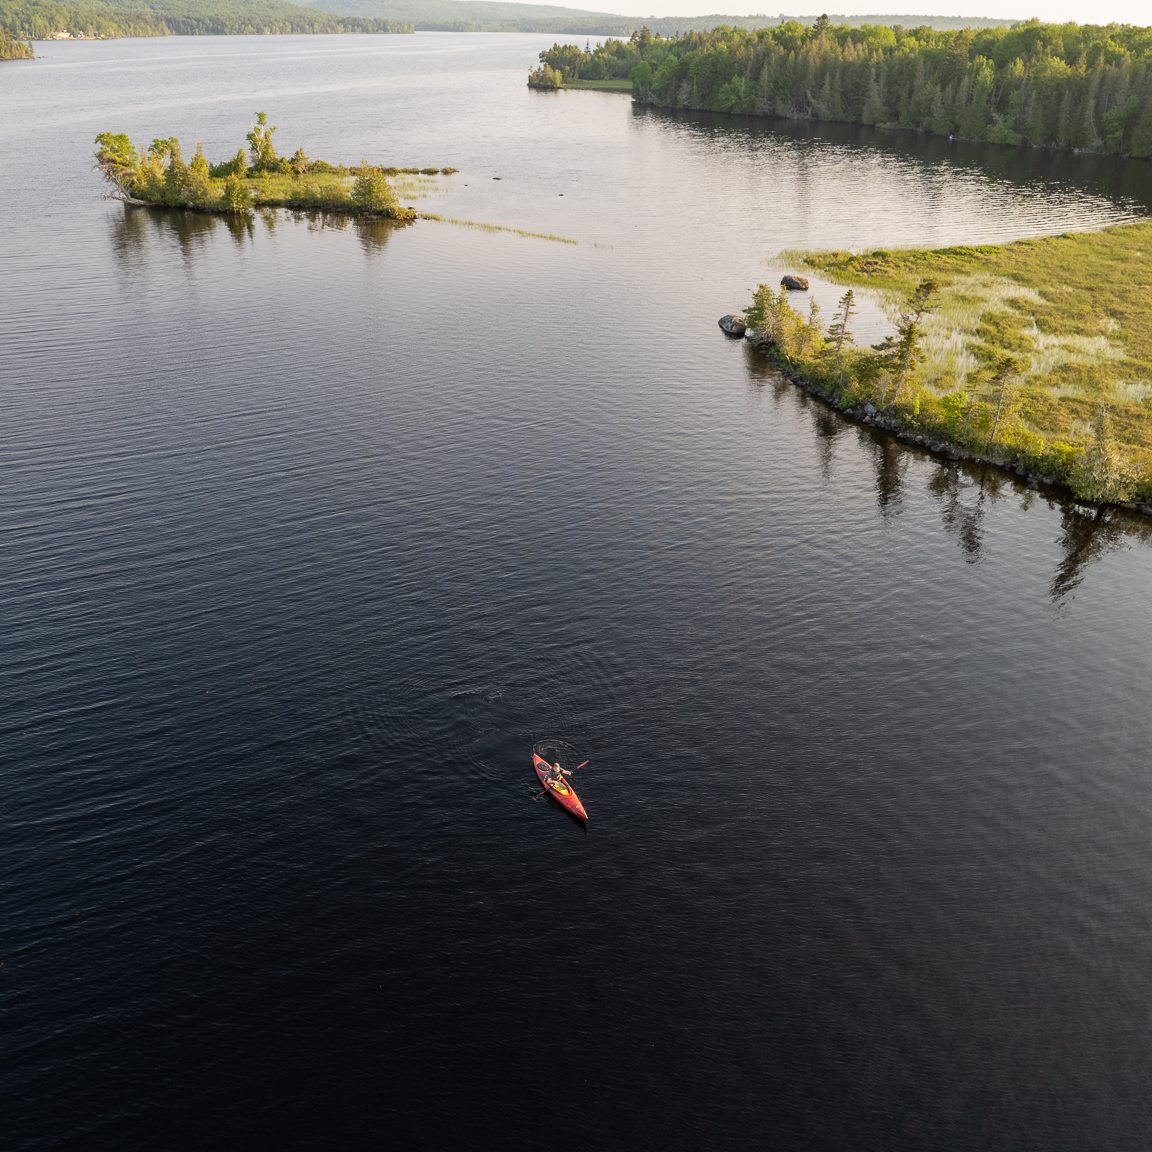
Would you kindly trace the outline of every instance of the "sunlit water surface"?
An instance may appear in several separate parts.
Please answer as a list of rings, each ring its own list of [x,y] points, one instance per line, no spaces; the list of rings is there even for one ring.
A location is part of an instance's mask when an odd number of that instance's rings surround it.
[[[1149,167],[841,128],[637,112],[618,94],[527,91],[524,72],[551,36],[209,38],[40,45],[40,61],[0,66],[0,199],[6,212],[0,281],[0,602],[4,606],[0,730],[0,1131],[4,1148],[1135,1149],[1152,1143],[1152,780],[1149,773],[1152,556],[1135,521],[1095,519],[996,477],[955,470],[845,424],[780,380],[714,322],[781,273],[780,250],[987,242],[1103,226],[1146,214]],[[278,146],[336,160],[458,167],[417,207],[455,218],[562,235],[576,246],[425,221],[406,228],[261,214],[244,226],[194,214],[137,212],[105,200],[90,155],[97,131],[201,141],[213,159],[234,153],[257,108],[279,126]],[[577,777],[588,831],[531,791],[530,747],[561,736],[592,761]]]

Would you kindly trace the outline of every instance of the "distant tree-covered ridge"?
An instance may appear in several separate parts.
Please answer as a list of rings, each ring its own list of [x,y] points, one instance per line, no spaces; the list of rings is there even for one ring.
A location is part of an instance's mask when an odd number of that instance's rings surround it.
[[[636,25],[636,18],[607,12],[497,0],[314,0],[320,8],[347,15],[373,16],[412,23],[417,30],[449,31],[522,32],[627,37]],[[702,14],[694,16],[650,17],[647,22],[651,30],[667,35],[693,31],[704,31],[722,25],[755,29],[784,23],[793,17],[761,14],[749,16]],[[996,19],[952,16],[874,14],[832,17],[833,22],[851,24],[900,24],[906,27],[925,25],[939,29],[992,26],[1011,23],[1018,17],[1007,14]]]
[[[626,41],[609,40],[593,49],[557,45],[540,56],[542,65],[570,80],[630,76],[635,100],[656,106],[807,118],[905,128],[1011,144],[1065,147],[1146,157],[1152,156],[1152,28],[1123,25],[1042,24],[1034,20],[1008,28],[948,31],[919,28],[835,25],[825,16],[809,27],[795,21],[754,32],[724,27],[665,39],[644,29]]]
[[[400,168],[371,165],[364,159],[359,166],[349,167],[307,157],[302,146],[290,157],[276,154],[273,138],[277,127],[267,125],[266,114],[260,111],[243,145],[232,158],[211,165],[199,144],[191,161],[184,161],[179,140],[174,137],[153,139],[148,147],[135,147],[126,134],[102,133],[96,137],[98,166],[115,190],[111,197],[132,204],[186,208],[215,213],[244,213],[254,206],[339,211],[406,221],[416,219],[415,210],[401,206],[388,178],[403,173],[452,174],[456,168]]]
[[[21,39],[47,39],[58,33],[108,38],[124,36],[377,33],[412,33],[413,26],[385,19],[337,16],[325,11],[276,0],[84,0],[80,4],[58,3],[53,0],[0,0],[0,32]]]

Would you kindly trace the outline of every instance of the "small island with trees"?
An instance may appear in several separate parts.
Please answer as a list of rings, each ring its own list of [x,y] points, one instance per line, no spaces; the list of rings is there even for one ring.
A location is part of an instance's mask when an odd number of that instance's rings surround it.
[[[1081,500],[1127,505],[1152,516],[1152,315],[1147,308],[1146,286],[1152,271],[1152,224],[1121,225],[1096,233],[1023,240],[1002,246],[798,255],[796,263],[845,288],[831,325],[824,327],[814,298],[804,316],[790,301],[809,287],[804,277],[786,276],[779,289],[761,284],[745,314],[725,317],[720,324],[730,335],[747,335],[787,376],[849,415],[954,459],[971,459],[1012,469],[1035,485],[1063,483]],[[872,292],[894,317],[896,333],[868,349],[857,348],[853,337],[858,291]]]
[[[96,137],[98,167],[115,190],[109,197],[136,206],[181,208],[213,213],[244,213],[254,207],[333,211],[388,218],[403,222],[416,219],[416,210],[401,205],[388,178],[402,174],[449,175],[457,170],[450,167],[399,168],[370,164],[365,160],[351,167],[308,158],[301,146],[291,157],[276,154],[273,138],[276,128],[267,124],[266,114],[260,111],[247,137],[248,148],[241,146],[232,158],[211,164],[199,144],[191,161],[184,160],[180,143],[175,137],[153,139],[147,148],[134,146],[126,134],[102,133]]]

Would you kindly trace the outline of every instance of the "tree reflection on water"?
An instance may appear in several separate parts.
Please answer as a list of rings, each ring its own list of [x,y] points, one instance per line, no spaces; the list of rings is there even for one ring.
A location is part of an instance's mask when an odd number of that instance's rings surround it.
[[[123,211],[110,214],[109,225],[112,250],[118,261],[130,266],[145,255],[156,240],[175,241],[186,266],[190,268],[212,238],[224,231],[241,247],[254,240],[259,223],[270,236],[275,236],[288,217],[281,214],[289,210],[267,209],[245,214],[214,214],[178,209],[141,207],[125,205]],[[362,220],[340,213],[308,212],[290,212],[292,221],[306,224],[309,232],[352,229],[368,257],[381,254],[398,225],[388,220]]]
[[[912,456],[895,440],[885,434],[873,434],[873,461],[876,472],[876,487],[878,504],[885,517],[900,512],[903,496],[903,483]]]
[[[1122,520],[1103,506],[1093,511],[1072,504],[1062,509],[1061,526],[1062,532],[1058,542],[1065,553],[1056,570],[1051,587],[1051,597],[1054,603],[1064,598],[1082,582],[1087,568],[1095,561],[1111,553],[1129,546],[1127,537],[1137,535],[1147,539],[1150,533],[1147,528],[1126,518]]]
[[[940,463],[929,478],[927,487],[929,492],[942,502],[942,521],[946,532],[957,540],[967,563],[977,564],[984,556],[985,515],[988,508],[1002,497],[1006,479],[995,470],[985,470],[973,477],[954,464]]]
[[[119,261],[130,264],[148,251],[150,242],[158,238],[175,241],[186,265],[190,267],[209,239],[223,229],[241,246],[253,239],[255,232],[255,220],[251,214],[217,215],[178,209],[148,208],[126,205],[123,211],[109,214],[109,228],[113,253]]]

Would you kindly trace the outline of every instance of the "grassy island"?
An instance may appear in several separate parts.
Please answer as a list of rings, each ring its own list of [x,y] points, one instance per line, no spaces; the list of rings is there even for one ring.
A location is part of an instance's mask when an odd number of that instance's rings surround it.
[[[795,20],[753,31],[726,26],[669,37],[651,34],[646,26],[626,40],[610,39],[596,46],[558,45],[540,55],[541,67],[530,74],[529,84],[536,87],[585,86],[574,83],[628,78],[635,101],[662,107],[855,123],[997,142],[1152,157],[1152,28],[1127,25],[1041,24],[1037,19],[1009,27],[948,30],[831,23],[824,15],[809,27]]]
[[[367,164],[350,167],[307,157],[301,147],[290,157],[277,155],[273,142],[274,126],[268,126],[265,113],[260,112],[247,136],[248,150],[241,146],[234,157],[212,165],[198,144],[193,160],[185,162],[179,141],[173,137],[153,140],[147,148],[134,146],[126,134],[102,133],[96,137],[98,167],[117,191],[110,196],[133,205],[183,208],[212,213],[245,213],[254,206],[336,211],[408,221],[416,219],[415,209],[401,205],[389,178],[401,175],[450,175],[455,168],[399,168]]]
[[[797,254],[794,262],[846,288],[830,326],[824,327],[813,299],[806,317],[791,306],[795,293],[760,284],[744,318],[754,342],[790,375],[844,410],[939,451],[1008,466],[1041,482],[1064,482],[1081,500],[1152,505],[1152,315],[1147,304],[1152,282],[1152,224],[1136,224],[1094,233],[1015,242],[1004,246],[958,247],[921,251]],[[896,334],[868,349],[856,348],[852,335],[858,291],[875,294],[895,320]]]

